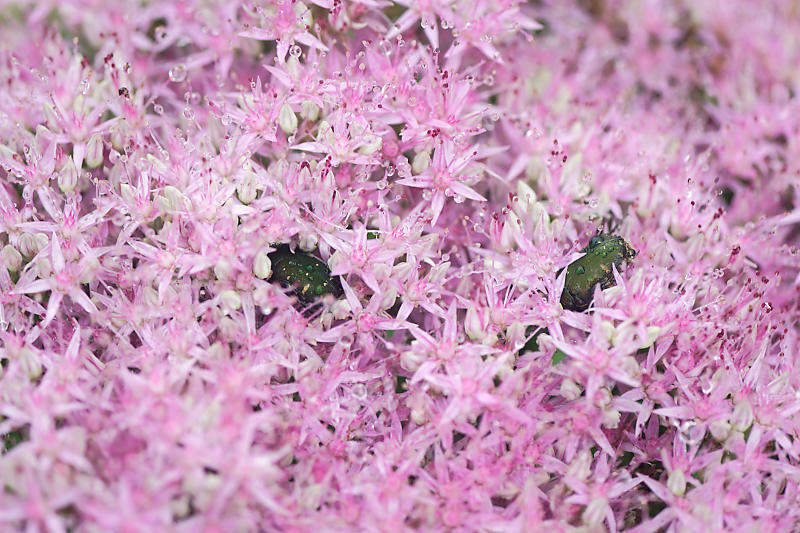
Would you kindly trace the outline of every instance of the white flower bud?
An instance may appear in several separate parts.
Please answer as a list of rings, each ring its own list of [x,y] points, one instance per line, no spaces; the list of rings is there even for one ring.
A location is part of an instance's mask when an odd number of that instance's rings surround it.
[[[155,203],[160,210],[164,212],[168,212],[172,210],[172,205],[170,201],[167,197],[161,194],[155,196]]]
[[[395,304],[397,296],[397,290],[393,287],[389,287],[385,292],[383,297],[380,303],[380,307],[383,311],[389,309]]]
[[[291,78],[296,80],[300,78],[301,69],[301,65],[299,61],[296,57],[290,55],[289,59],[286,62],[286,68]]]
[[[679,497],[682,497],[684,495],[686,488],[686,481],[685,476],[682,470],[675,470],[670,472],[667,483],[667,488],[674,494]]]
[[[257,193],[255,174],[249,170],[243,175],[236,188],[238,199],[244,204],[249,204],[256,199]]]
[[[591,454],[586,449],[577,453],[570,464],[568,465],[566,473],[567,476],[572,476],[578,479],[583,480],[587,479],[591,472],[592,459]]]
[[[37,274],[39,278],[47,278],[51,276],[52,272],[52,266],[49,259],[41,256],[36,259],[35,265],[37,270]]]
[[[709,430],[713,438],[719,442],[723,442],[727,440],[728,436],[730,435],[731,427],[730,423],[724,420],[715,420],[709,424]]]
[[[78,114],[83,114],[85,104],[85,100],[83,94],[78,93],[73,100],[73,110]]]
[[[742,399],[735,407],[733,413],[731,422],[734,429],[744,432],[753,424],[753,413],[751,403],[746,399]]]
[[[81,273],[79,279],[81,283],[90,283],[95,280],[97,276],[97,272],[100,266],[100,261],[96,256],[92,255],[93,256],[86,257],[84,261],[85,268]]]
[[[59,121],[56,115],[54,106],[48,102],[43,105],[43,112],[45,120],[48,126],[54,129],[58,128]]]
[[[365,142],[358,150],[358,152],[364,155],[371,155],[382,147],[382,137],[372,134],[368,134]]]
[[[426,170],[430,166],[431,160],[430,154],[426,150],[415,155],[412,162],[412,172],[415,174],[420,174]]]
[[[528,181],[532,181],[534,183],[538,183],[541,178],[549,174],[549,171],[542,161],[538,158],[532,158],[529,162],[525,169],[525,176]]]
[[[451,264],[448,260],[435,266],[430,270],[429,275],[429,282],[433,284],[439,283],[441,281],[445,278],[450,268]]]
[[[280,127],[287,135],[291,135],[297,130],[298,124],[298,120],[290,105],[285,103],[280,110],[278,119]]]
[[[134,193],[132,187],[126,183],[121,183],[120,186],[120,193],[122,197],[127,203],[131,204],[135,203]]]
[[[301,105],[300,115],[304,119],[310,121],[315,121],[319,118],[320,112],[320,108],[314,102],[308,101],[304,101]]]
[[[78,181],[78,171],[72,157],[68,157],[58,176],[58,182],[59,188],[62,192],[67,193],[74,190]]]
[[[166,185],[162,191],[162,193],[169,201],[172,210],[179,210],[185,208],[185,203],[187,199],[180,190],[175,187],[171,185]]]
[[[328,122],[324,120],[319,123],[318,130],[318,138],[320,142],[330,145],[334,145],[335,141],[335,136],[332,125]]]
[[[190,496],[186,495],[179,497],[171,500],[170,505],[170,509],[172,512],[172,514],[176,519],[181,520],[189,516],[190,510]]]
[[[562,381],[559,392],[567,401],[572,401],[580,397],[582,393],[581,387],[572,380],[568,378],[566,378]]]
[[[0,144],[0,156],[2,156],[6,158],[11,159],[17,156],[17,152],[6,145]]]
[[[219,323],[218,330],[223,338],[233,338],[237,336],[238,332],[238,327],[237,323],[233,319],[228,316],[225,316],[219,320],[218,325]]]
[[[313,22],[313,17],[312,13],[310,9],[305,3],[301,1],[296,1],[293,6],[295,15],[297,18],[297,24],[299,28],[304,29],[312,26]]]
[[[393,272],[392,276],[398,278],[396,279],[401,279],[406,277],[410,274],[414,264],[404,261],[393,266],[392,271]]]
[[[266,279],[270,277],[271,273],[271,261],[268,255],[265,251],[261,251],[256,254],[254,259],[254,263],[253,270],[255,276],[261,279]]]
[[[662,330],[660,326],[648,326],[646,329],[646,338],[640,348],[641,349],[649,348],[655,341],[659,336]]]
[[[164,174],[168,173],[169,169],[167,165],[159,158],[152,154],[147,154],[146,159],[149,165],[152,165],[153,169],[159,173]]]
[[[143,288],[142,294],[143,300],[146,305],[150,307],[156,307],[159,303],[158,294],[157,290],[152,287],[147,287]]]
[[[42,243],[37,237],[37,236],[31,233],[23,233],[19,239],[19,250],[23,256],[30,258],[39,253],[42,248]],[[44,245],[47,245],[46,235]]]
[[[102,137],[98,134],[92,135],[87,144],[86,150],[85,161],[88,168],[96,168],[102,164],[104,158]]]
[[[537,202],[537,195],[529,185],[522,180],[517,180],[516,190],[517,201],[512,203],[512,208],[515,213],[522,218],[530,216],[533,212],[532,208]]]
[[[233,268],[229,261],[224,259],[220,259],[214,267],[213,269],[217,280],[224,280],[230,278],[233,270]]]
[[[609,429],[614,429],[618,427],[621,416],[620,412],[615,409],[611,408],[603,411],[602,416],[602,425]]]
[[[0,253],[0,258],[7,269],[13,272],[18,271],[22,263],[23,258],[19,251],[10,244],[4,247]]]
[[[421,408],[416,407],[411,410],[410,415],[413,422],[418,425],[423,425],[428,419],[426,412]]]
[[[600,387],[596,392],[594,398],[594,404],[601,408],[606,408],[611,404],[613,397],[610,390],[606,387]]]
[[[344,319],[348,317],[352,310],[351,306],[347,299],[342,298],[336,301],[331,307],[331,311],[335,319],[340,320]]]
[[[512,210],[507,214],[507,219],[504,223],[500,238],[499,246],[502,251],[507,251],[512,249],[515,247],[516,241],[514,237],[515,233],[517,233],[521,227],[521,223],[519,218]]]
[[[225,290],[220,293],[220,300],[222,304],[223,310],[226,314],[232,311],[237,310],[241,307],[241,298],[237,292],[229,289],[230,290]]]
[[[110,141],[113,148],[119,152],[122,152],[124,148],[125,142],[120,126],[115,126],[111,128]]]
[[[487,308],[471,306],[467,310],[464,326],[465,332],[470,339],[474,341],[482,341],[487,332],[487,327],[489,320],[489,314]]]
[[[18,353],[18,361],[20,361],[22,367],[32,381],[41,376],[42,372],[42,363],[38,354],[29,348],[23,346]]]
[[[302,233],[298,238],[298,245],[300,249],[307,252],[311,252],[317,248],[318,238],[315,234],[311,233]]]
[[[206,356],[207,356],[209,360],[220,361],[226,359],[230,356],[229,351],[221,342],[217,341],[210,346],[206,352]]]
[[[401,355],[400,359],[401,367],[407,371],[412,372],[418,370],[424,360],[426,359],[425,355],[414,350],[405,350]]]

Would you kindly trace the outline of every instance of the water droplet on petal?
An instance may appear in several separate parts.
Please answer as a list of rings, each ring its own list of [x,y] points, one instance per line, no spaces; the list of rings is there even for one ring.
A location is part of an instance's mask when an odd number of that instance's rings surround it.
[[[366,386],[362,383],[356,383],[352,388],[352,394],[355,399],[362,401],[367,398],[367,390]]]
[[[174,67],[169,70],[169,79],[173,82],[179,83],[186,79],[186,66],[181,63],[174,66]]]

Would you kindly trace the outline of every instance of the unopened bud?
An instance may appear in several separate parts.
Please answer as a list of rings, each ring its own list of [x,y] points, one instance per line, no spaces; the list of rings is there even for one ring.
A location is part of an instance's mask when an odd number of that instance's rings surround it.
[[[121,183],[120,186],[120,193],[122,197],[127,203],[131,204],[135,203],[134,193],[132,187],[126,183]]]
[[[221,259],[213,268],[214,273],[217,280],[224,280],[230,278],[232,273],[233,269],[232,265],[226,259]]]
[[[371,155],[377,151],[382,147],[382,138],[376,135],[369,134],[366,141],[358,150],[360,154],[367,155]]]
[[[23,256],[29,258],[35,256],[49,241],[49,237],[43,233],[32,234],[26,233],[21,235],[19,249]]]
[[[304,251],[309,252],[315,250],[317,246],[318,242],[318,238],[315,234],[311,233],[304,233],[299,236],[298,241],[298,246]]]
[[[302,1],[296,1],[293,7],[295,15],[298,19],[297,23],[299,27],[304,29],[312,26],[313,22],[313,15],[310,8]]]
[[[431,162],[431,158],[429,154],[425,151],[415,154],[412,164],[412,172],[415,174],[419,174],[425,171],[429,167]]]
[[[236,190],[238,199],[244,204],[249,204],[256,199],[257,193],[255,178],[254,173],[248,170],[237,185]]]
[[[18,271],[22,263],[23,258],[19,251],[10,244],[4,247],[0,253],[0,258],[7,269],[13,272]]]
[[[483,307],[478,308],[474,306],[470,306],[467,310],[464,326],[465,332],[470,339],[474,341],[479,341],[483,339],[486,334],[488,322],[489,322],[488,310]]]
[[[752,407],[748,399],[743,399],[735,406],[731,420],[733,428],[739,431],[745,431],[752,425],[754,417]]]
[[[297,130],[298,124],[298,120],[290,105],[285,103],[280,110],[278,119],[280,127],[287,135],[291,135]]]
[[[271,274],[271,261],[266,252],[261,251],[256,254],[254,259],[254,263],[253,270],[255,276],[261,279],[267,279]]]
[[[570,401],[574,400],[580,397],[582,393],[580,386],[571,379],[567,378],[562,381],[560,388],[560,394],[566,399]]]
[[[88,141],[86,150],[85,161],[88,168],[96,168],[102,164],[103,160],[103,144],[101,136],[98,134],[94,134]]]
[[[227,313],[232,311],[237,310],[241,307],[241,298],[237,292],[233,290],[224,290],[220,295],[220,300],[222,303],[223,311]]]
[[[684,474],[682,470],[673,470],[669,475],[667,483],[667,488],[674,494],[679,497],[682,497],[684,495],[686,488],[686,479]]]
[[[314,103],[310,101],[304,101],[301,105],[300,114],[303,119],[310,121],[316,121],[319,117],[320,112],[320,108]]]
[[[58,182],[59,188],[62,192],[67,193],[74,190],[78,181],[78,171],[72,157],[68,157],[64,166],[58,176]]]

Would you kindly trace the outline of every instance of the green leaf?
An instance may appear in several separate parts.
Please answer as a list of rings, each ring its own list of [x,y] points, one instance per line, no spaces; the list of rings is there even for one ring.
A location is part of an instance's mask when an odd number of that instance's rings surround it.
[[[567,355],[563,352],[562,351],[557,349],[554,353],[552,359],[552,364],[555,366],[567,357]]]

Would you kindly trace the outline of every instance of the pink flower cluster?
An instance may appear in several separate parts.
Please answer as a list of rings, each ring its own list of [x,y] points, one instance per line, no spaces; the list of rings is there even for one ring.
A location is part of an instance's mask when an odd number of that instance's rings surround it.
[[[608,0],[129,0],[0,0],[0,531],[52,532],[471,531],[731,531],[784,532],[800,530],[800,16],[796,2]],[[640,253],[582,313],[560,305],[566,271],[594,233],[610,225]],[[306,305],[270,275],[279,243],[324,261],[343,290]]]

